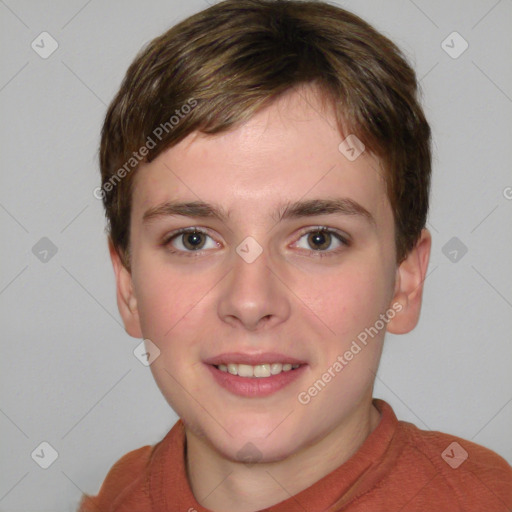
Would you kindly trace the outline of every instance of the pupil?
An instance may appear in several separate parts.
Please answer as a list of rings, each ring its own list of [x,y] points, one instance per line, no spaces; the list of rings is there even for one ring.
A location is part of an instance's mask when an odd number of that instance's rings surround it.
[[[317,247],[313,247],[314,250],[319,250],[328,248],[330,244],[330,235],[326,233],[320,231],[315,233],[310,234],[310,242]]]
[[[201,239],[202,233],[189,233],[185,238],[185,246],[190,249],[195,249],[200,248],[198,247],[204,244],[204,243]]]

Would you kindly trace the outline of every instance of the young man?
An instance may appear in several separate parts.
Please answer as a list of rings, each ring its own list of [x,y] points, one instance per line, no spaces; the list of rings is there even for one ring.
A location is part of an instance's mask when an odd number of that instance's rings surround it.
[[[107,114],[101,144],[102,195],[110,228],[110,250],[116,276],[118,305],[128,334],[144,340],[155,381],[180,419],[160,443],[130,452],[112,467],[97,497],[83,498],[80,511],[326,511],[510,511],[512,507],[512,469],[500,456],[478,445],[438,432],[426,432],[398,420],[387,403],[371,398],[385,333],[408,333],[418,322],[432,239],[425,228],[431,168],[430,130],[418,101],[415,75],[394,44],[356,16],[323,2],[255,0],[226,0],[186,20],[149,44],[135,60]]]

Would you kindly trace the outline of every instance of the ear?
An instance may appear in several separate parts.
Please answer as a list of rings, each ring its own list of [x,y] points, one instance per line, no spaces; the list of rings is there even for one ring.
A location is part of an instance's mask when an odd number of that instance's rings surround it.
[[[133,287],[131,272],[125,266],[117,250],[109,237],[109,250],[114,270],[116,281],[116,291],[118,308],[124,324],[126,332],[131,336],[135,338],[143,338],[141,330],[136,298]]]
[[[398,313],[388,322],[387,331],[393,334],[403,334],[409,332],[417,325],[420,314],[422,301],[423,285],[426,275],[431,249],[431,235],[427,229],[423,229],[419,239],[414,247],[397,269],[394,297],[391,304],[393,308]]]

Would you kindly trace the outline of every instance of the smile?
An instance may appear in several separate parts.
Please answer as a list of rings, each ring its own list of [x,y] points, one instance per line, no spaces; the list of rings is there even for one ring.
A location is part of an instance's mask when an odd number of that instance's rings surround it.
[[[241,364],[233,364],[222,364],[216,365],[216,368],[223,372],[227,372],[232,375],[236,375],[242,377],[266,378],[299,368],[300,364],[280,363],[267,363],[255,365]]]
[[[214,382],[222,388],[232,394],[248,398],[262,398],[278,392],[289,386],[301,376],[308,369],[308,364],[274,363],[265,363],[254,365],[232,363],[228,364],[218,363],[220,364],[205,364],[206,368],[209,370]]]

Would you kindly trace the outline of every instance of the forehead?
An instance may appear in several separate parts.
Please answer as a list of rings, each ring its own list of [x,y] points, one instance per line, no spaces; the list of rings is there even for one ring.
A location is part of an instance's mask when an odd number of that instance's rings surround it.
[[[346,197],[361,204],[377,218],[389,211],[383,170],[378,159],[366,151],[355,159],[340,144],[344,140],[339,131],[334,113],[320,101],[316,90],[304,87],[285,94],[243,124],[223,133],[210,135],[194,132],[175,146],[163,152],[150,164],[141,165],[134,178],[133,218],[142,217],[147,209],[170,200],[200,201],[217,204],[234,217],[248,212],[261,218],[263,211],[287,201],[323,197]]]

